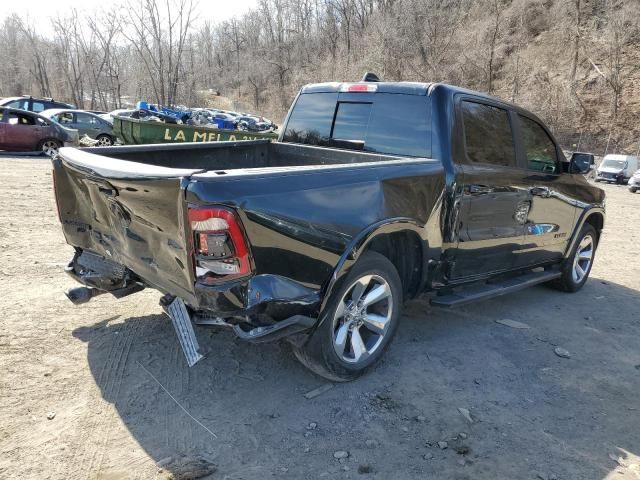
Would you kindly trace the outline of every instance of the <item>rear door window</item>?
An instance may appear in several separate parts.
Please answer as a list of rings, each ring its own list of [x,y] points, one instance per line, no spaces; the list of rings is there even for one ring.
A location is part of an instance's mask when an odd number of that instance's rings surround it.
[[[465,101],[461,103],[464,128],[465,151],[468,158],[473,163],[515,167],[516,159],[513,135],[507,110],[482,103]]]
[[[94,119],[95,118],[90,115],[83,113],[76,113],[76,120],[78,124],[85,126],[90,126],[94,124]]]
[[[337,93],[314,93],[300,95],[295,105],[283,136],[285,142],[308,144],[360,150],[383,154],[416,157],[431,157],[431,117],[430,100],[427,96],[399,94],[377,93],[366,97],[366,101],[357,101],[358,94],[350,95],[348,101],[342,101]]]
[[[35,125],[34,117],[16,112],[9,112],[5,118],[7,118],[7,123],[11,125]]]
[[[522,137],[526,155],[528,169],[551,174],[558,173],[558,164],[556,146],[544,129],[535,121],[521,115],[518,115]]]

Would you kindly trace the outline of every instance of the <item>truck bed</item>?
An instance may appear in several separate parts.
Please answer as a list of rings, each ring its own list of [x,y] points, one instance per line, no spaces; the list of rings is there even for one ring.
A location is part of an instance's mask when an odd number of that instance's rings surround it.
[[[168,176],[187,176],[197,173],[238,170],[291,167],[301,167],[331,165],[340,165],[407,160],[401,157],[348,150],[340,150],[314,146],[308,146],[257,140],[259,141],[226,142],[202,144],[198,143],[184,144],[132,146],[118,147],[95,148],[90,151],[71,149],[62,149],[61,155],[64,160],[74,165],[94,170],[104,177],[147,176],[163,177]]]

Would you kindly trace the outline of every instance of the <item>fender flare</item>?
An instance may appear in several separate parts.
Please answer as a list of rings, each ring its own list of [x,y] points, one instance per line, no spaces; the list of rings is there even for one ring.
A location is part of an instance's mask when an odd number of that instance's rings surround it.
[[[571,239],[566,248],[564,256],[565,260],[569,254],[573,249],[578,239],[579,232],[581,231],[588,218],[592,217],[594,215],[601,215],[603,228],[604,228],[605,218],[605,210],[603,206],[592,206],[584,210],[576,223]]]
[[[395,218],[387,219],[370,225],[360,232],[350,241],[335,267],[329,280],[323,290],[321,297],[322,298],[319,310],[321,318],[323,312],[336,285],[343,277],[347,275],[360,256],[366,249],[370,242],[381,235],[408,231],[416,233],[421,240],[421,253],[424,264],[427,249],[426,246],[428,241],[424,237],[424,226],[421,225],[414,219],[406,217],[397,217]]]

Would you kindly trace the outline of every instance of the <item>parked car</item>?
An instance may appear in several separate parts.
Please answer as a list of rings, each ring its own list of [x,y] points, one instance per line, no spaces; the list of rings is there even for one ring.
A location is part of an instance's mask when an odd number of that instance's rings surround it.
[[[73,105],[61,102],[55,101],[51,98],[36,98],[29,96],[22,96],[20,97],[10,97],[0,100],[0,106],[3,106],[30,111],[38,113],[48,109],[57,108],[73,109],[77,108]]]
[[[64,126],[78,130],[80,137],[86,135],[93,139],[98,140],[100,146],[112,146],[115,142],[115,137],[113,133],[113,124],[105,120],[98,115],[81,110],[57,109],[51,109],[42,113],[43,116],[54,120]]]
[[[640,190],[640,170],[637,170],[634,174],[630,179],[628,183],[629,187],[629,192],[634,193]]]
[[[626,155],[609,154],[604,157],[597,169],[595,181],[597,182],[601,181],[614,182],[621,184],[626,184],[633,174],[639,167],[638,158],[634,156]]]
[[[50,156],[56,155],[60,146],[78,146],[78,131],[66,128],[54,121],[35,113],[13,108],[0,107],[0,150],[22,152],[40,151]]]
[[[307,85],[297,96],[277,142],[262,141],[115,147],[90,153],[64,148],[53,162],[57,204],[65,239],[76,251],[66,271],[85,286],[66,292],[73,303],[83,303],[99,293],[110,292],[118,299],[147,287],[163,292],[162,303],[175,326],[189,366],[201,359],[192,324],[230,326],[238,337],[254,343],[287,338],[301,362],[316,373],[336,381],[352,380],[379,359],[399,325],[403,301],[430,291],[432,304],[447,307],[498,296],[543,282],[568,293],[580,290],[589,276],[604,223],[604,192],[583,178],[590,164],[578,155],[567,161],[548,128],[532,113],[487,95],[442,84],[362,82]]]

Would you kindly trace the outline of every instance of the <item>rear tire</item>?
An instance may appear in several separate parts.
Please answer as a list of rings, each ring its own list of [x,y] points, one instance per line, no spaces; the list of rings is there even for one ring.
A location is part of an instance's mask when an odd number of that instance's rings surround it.
[[[320,324],[305,344],[301,347],[293,346],[294,353],[301,363],[315,373],[332,381],[344,382],[352,380],[363,374],[368,368],[379,360],[396,331],[401,313],[403,291],[400,278],[394,265],[384,256],[375,252],[365,252],[347,275],[334,290],[320,319]]]
[[[96,141],[97,139],[99,143],[97,144],[102,147],[103,146],[111,146],[115,143],[112,137],[108,135],[104,134],[96,136]]]
[[[629,191],[632,193],[637,193],[635,192],[639,189],[636,187],[629,187]]]
[[[38,150],[42,151],[46,155],[50,157],[54,157],[58,152],[59,148],[63,145],[58,140],[54,139],[45,139],[40,142],[38,146]]]
[[[597,247],[598,236],[594,227],[590,224],[585,224],[581,229],[578,240],[571,253],[564,263],[561,270],[562,276],[548,283],[552,287],[570,293],[576,292],[581,289],[587,280],[592,267]]]

